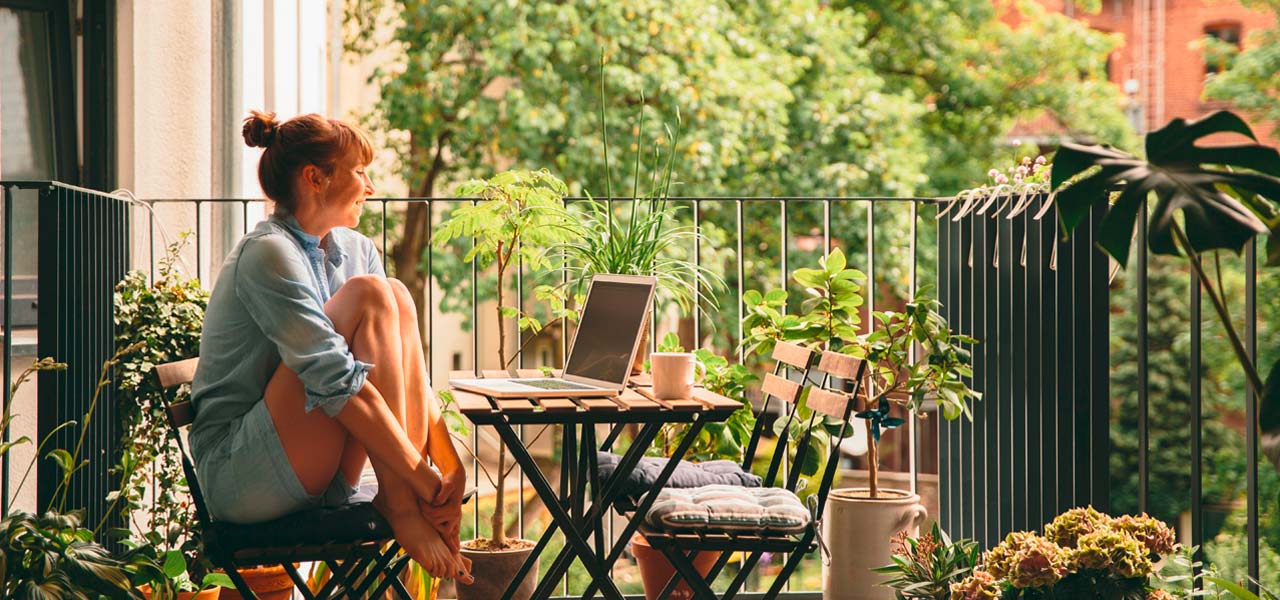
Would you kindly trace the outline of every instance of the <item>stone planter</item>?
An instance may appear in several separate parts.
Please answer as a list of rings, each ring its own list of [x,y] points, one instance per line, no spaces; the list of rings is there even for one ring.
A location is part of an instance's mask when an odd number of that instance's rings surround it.
[[[469,549],[465,543],[461,549],[461,554],[472,561],[471,569],[475,580],[471,585],[465,585],[455,580],[456,591],[458,600],[490,600],[502,598],[505,591],[535,547],[533,542],[524,539],[525,547],[497,551]],[[536,562],[519,586],[512,600],[528,600],[532,595],[536,586],[539,570]]]
[[[915,536],[928,514],[918,495],[899,490],[881,489],[879,497],[871,499],[867,488],[846,488],[830,492],[824,514],[823,537],[831,553],[830,566],[823,567],[823,600],[895,600],[894,590],[880,585],[885,577],[870,570],[891,563],[890,537],[905,529],[908,535]]]

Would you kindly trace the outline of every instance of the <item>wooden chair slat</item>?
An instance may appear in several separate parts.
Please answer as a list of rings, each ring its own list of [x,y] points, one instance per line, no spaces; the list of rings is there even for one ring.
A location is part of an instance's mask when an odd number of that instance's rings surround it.
[[[578,407],[572,400],[565,398],[540,398],[536,400],[546,412],[573,412],[577,411]]]
[[[843,418],[850,400],[849,396],[816,387],[810,390],[806,405],[811,409],[826,415],[838,418]]]
[[[701,387],[694,387],[692,395],[694,400],[702,403],[712,410],[727,409],[737,409],[743,407],[743,403],[710,391]]]
[[[162,388],[167,388],[186,383],[190,383],[193,380],[199,359],[197,358],[188,359],[157,365],[154,369],[159,379]]]
[[[190,401],[184,401],[170,404],[167,408],[172,425],[176,428],[180,428],[190,425],[194,419],[194,411]]]
[[[773,351],[771,355],[773,359],[798,369],[803,370],[807,368],[812,360],[814,351],[792,343],[780,341],[776,343]]]
[[[612,412],[616,412],[620,409],[619,405],[609,398],[600,398],[584,397],[582,398],[577,398],[578,403],[584,408],[590,411]]]
[[[765,394],[771,395],[791,404],[795,404],[798,400],[802,387],[800,384],[770,373],[766,373],[763,381],[762,390]]]
[[[461,390],[453,389],[452,393],[460,413],[488,413],[493,411],[493,407],[485,396]]]
[[[626,410],[651,411],[661,410],[662,406],[645,397],[633,389],[628,389],[612,399]]]
[[[496,402],[499,409],[505,412],[534,412],[537,407],[531,400],[525,399],[497,399]]]
[[[852,379],[856,377],[858,368],[859,359],[851,356],[831,351],[824,351],[821,356],[818,367],[818,370],[843,379]]]

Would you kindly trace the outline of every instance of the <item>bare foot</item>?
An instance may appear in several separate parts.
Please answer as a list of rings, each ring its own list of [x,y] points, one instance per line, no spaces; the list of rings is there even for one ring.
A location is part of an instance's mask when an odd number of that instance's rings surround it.
[[[422,516],[413,504],[408,505],[408,510],[400,510],[380,494],[374,501],[375,506],[392,527],[395,539],[410,557],[435,578],[460,578],[466,573],[456,555],[452,553],[436,531]]]
[[[441,537],[439,532],[433,528],[428,527],[429,531],[426,535],[426,541],[431,547],[433,551],[438,551],[443,557],[446,570],[440,577],[456,579],[467,586],[474,582],[470,572],[471,561],[459,553],[454,552]]]

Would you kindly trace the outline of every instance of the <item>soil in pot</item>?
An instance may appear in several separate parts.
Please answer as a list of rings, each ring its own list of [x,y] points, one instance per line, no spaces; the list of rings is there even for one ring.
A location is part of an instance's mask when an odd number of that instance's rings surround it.
[[[495,550],[487,548],[488,540],[475,540],[462,543],[461,554],[471,560],[472,574],[476,580],[470,585],[464,585],[461,581],[454,580],[458,600],[490,600],[501,598],[509,585],[532,552],[536,544],[529,540],[507,540],[506,548]],[[539,570],[536,562],[521,582],[512,600],[528,600],[532,595],[536,587]]]
[[[279,565],[273,565],[249,569],[240,569],[239,573],[260,600],[290,600],[294,590],[294,583],[283,567]],[[220,600],[242,600],[243,596],[235,588],[224,588],[219,596]]]
[[[631,550],[640,569],[646,600],[656,600],[675,572],[674,567],[661,551],[653,549],[642,535],[638,533],[631,539]],[[721,552],[700,552],[693,562],[699,573],[705,577],[720,557]],[[673,600],[693,599],[692,590],[683,579],[677,586],[669,598]]]

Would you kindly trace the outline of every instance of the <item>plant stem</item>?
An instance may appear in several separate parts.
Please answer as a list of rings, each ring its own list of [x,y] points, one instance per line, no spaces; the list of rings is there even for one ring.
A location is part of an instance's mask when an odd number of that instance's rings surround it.
[[[878,477],[878,451],[877,444],[872,434],[872,424],[870,419],[864,419],[864,424],[867,432],[869,471],[869,486],[871,498],[877,498],[879,494]]]
[[[1224,301],[1219,290],[1215,290],[1205,272],[1198,253],[1194,250],[1179,225],[1175,221],[1170,228],[1178,244],[1189,257],[1191,265],[1210,300],[1222,323],[1238,361],[1245,373],[1248,384],[1255,395],[1260,396],[1264,387],[1255,364],[1245,349],[1232,323]]]

